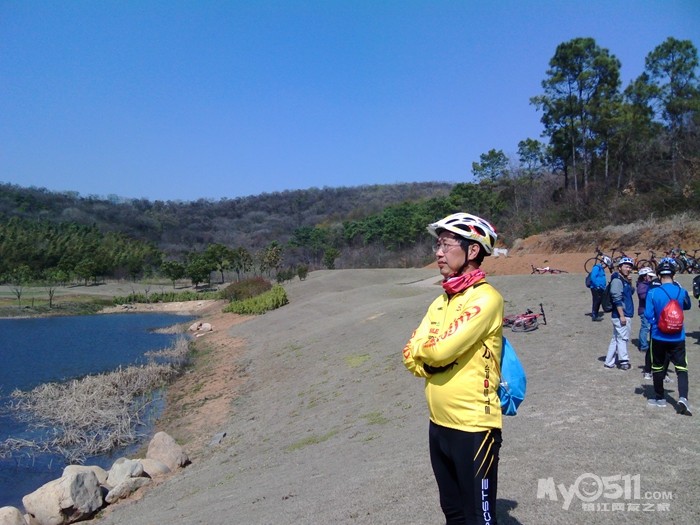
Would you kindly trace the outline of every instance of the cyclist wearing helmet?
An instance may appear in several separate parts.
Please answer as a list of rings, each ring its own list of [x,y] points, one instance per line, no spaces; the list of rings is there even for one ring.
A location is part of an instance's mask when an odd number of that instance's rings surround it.
[[[690,296],[687,291],[674,281],[674,276],[678,268],[673,258],[663,258],[657,267],[657,271],[662,285],[650,288],[648,295],[644,314],[651,326],[651,337],[650,352],[652,365],[651,370],[653,374],[654,398],[648,400],[648,405],[663,408],[667,405],[664,395],[664,379],[669,361],[673,362],[677,375],[679,399],[676,406],[678,414],[692,415],[688,399],[688,370],[685,341],[686,337],[684,326],[680,326],[677,332],[668,329],[664,330],[661,322],[662,312],[669,302],[673,299],[677,300],[683,310],[689,310],[691,306]]]
[[[613,327],[613,334],[608,349],[604,366],[609,369],[615,368],[617,359],[617,364],[621,370],[629,370],[631,366],[629,360],[627,345],[631,334],[631,320],[634,315],[633,292],[632,284],[629,278],[633,265],[632,259],[628,257],[621,257],[617,263],[618,271],[611,275],[610,293],[613,306],[611,314],[611,320]]]
[[[640,317],[639,344],[639,352],[647,352],[649,347],[649,324],[643,314],[644,313],[647,295],[652,279],[656,277],[651,267],[642,267],[638,273],[638,278],[636,286],[636,290],[638,298],[638,307],[637,312]]]
[[[607,284],[607,280],[605,272],[605,267],[612,269],[613,265],[611,259],[607,256],[603,256],[601,261],[594,265],[586,280],[586,284],[591,291],[592,301],[592,306],[591,315],[592,321],[602,321],[604,317],[600,312],[603,295]]]
[[[485,273],[479,268],[485,256],[491,255],[497,236],[495,229],[486,221],[468,213],[455,213],[428,226],[428,231],[437,240],[434,249],[445,292],[434,301],[403,350],[404,365],[416,376],[425,378],[425,393],[429,410],[429,444],[431,464],[439,488],[440,504],[448,523],[496,523],[496,495],[498,463],[501,440],[502,415],[497,391],[500,380],[500,367],[502,343],[503,297],[485,281]]]

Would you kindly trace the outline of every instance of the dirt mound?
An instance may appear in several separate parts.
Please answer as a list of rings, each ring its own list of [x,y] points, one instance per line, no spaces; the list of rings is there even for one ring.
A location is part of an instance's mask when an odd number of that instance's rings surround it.
[[[595,255],[597,246],[607,254],[622,251],[633,258],[638,252],[640,258],[648,258],[650,250],[654,250],[658,259],[673,248],[683,248],[692,255],[694,250],[700,251],[700,221],[689,214],[682,214],[661,222],[651,217],[628,225],[607,226],[595,231],[568,229],[560,229],[516,240],[506,256],[490,257],[485,259],[483,266],[486,272],[492,275],[515,275],[532,273],[533,267],[547,267],[569,273],[584,273],[583,262]]]
[[[613,247],[630,255],[640,251],[642,257],[647,256],[650,249],[661,255],[673,248],[683,248],[689,251],[700,249],[700,221],[689,214],[681,214],[666,220],[657,220],[652,217],[631,224],[604,226],[596,230],[559,229],[521,239],[517,239],[509,252],[513,254],[526,253],[563,253],[567,252],[594,253],[597,246],[607,253],[611,252]]]

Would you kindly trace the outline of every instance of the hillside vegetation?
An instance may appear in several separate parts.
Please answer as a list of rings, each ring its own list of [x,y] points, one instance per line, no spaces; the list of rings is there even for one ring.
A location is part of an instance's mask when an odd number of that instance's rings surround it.
[[[0,185],[0,277],[15,284],[30,280],[59,281],[163,275],[174,281],[186,276],[196,285],[233,271],[238,279],[249,273],[287,278],[298,270],[325,268],[409,267],[423,265],[432,258],[426,225],[455,211],[466,211],[489,219],[499,231],[499,246],[524,250],[522,239],[552,231],[539,240],[546,251],[592,251],[596,246],[658,251],[660,255],[673,248],[696,249],[700,195],[700,90],[698,51],[692,42],[670,37],[646,56],[644,73],[623,88],[618,58],[590,38],[577,38],[559,45],[549,64],[540,94],[530,100],[540,114],[547,143],[529,137],[518,143],[517,158],[509,158],[500,150],[491,149],[472,164],[473,182],[450,184],[435,182],[301,190],[232,199],[169,202],[49,192],[45,189]]]

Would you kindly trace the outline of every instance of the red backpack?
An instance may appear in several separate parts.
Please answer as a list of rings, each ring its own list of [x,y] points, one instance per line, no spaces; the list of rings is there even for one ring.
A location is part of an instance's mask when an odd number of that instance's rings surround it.
[[[658,287],[668,296],[669,301],[663,308],[660,313],[658,323],[658,327],[661,332],[665,334],[674,335],[680,333],[683,328],[684,320],[684,314],[681,306],[678,301],[681,291],[679,290],[678,295],[676,299],[672,299],[663,287]]]

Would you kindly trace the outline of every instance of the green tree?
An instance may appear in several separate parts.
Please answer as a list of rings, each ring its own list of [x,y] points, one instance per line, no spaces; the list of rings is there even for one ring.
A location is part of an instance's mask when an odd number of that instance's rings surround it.
[[[546,162],[547,157],[546,146],[538,140],[527,138],[529,139],[521,140],[518,144],[518,156],[521,167],[528,178],[532,181],[536,178],[542,175]]]
[[[319,263],[325,248],[330,243],[330,231],[326,228],[304,226],[299,228],[295,229],[289,242],[289,246],[293,248],[298,248],[302,251],[302,255],[305,261],[310,262]]]
[[[41,280],[44,287],[46,289],[49,301],[49,308],[53,308],[53,300],[58,286],[68,280],[68,276],[64,271],[57,268],[50,268],[43,271]]]
[[[494,182],[507,177],[508,173],[508,158],[502,150],[491,149],[486,153],[480,155],[480,162],[472,162],[472,173],[479,181]]]
[[[697,48],[688,40],[678,40],[670,36],[666,41],[656,48],[646,57],[645,68],[652,90],[652,99],[656,102],[655,109],[669,130],[673,180],[677,184],[677,162],[683,156],[684,137],[685,133],[700,111],[700,86],[697,75],[699,61]]]
[[[179,262],[175,261],[164,261],[161,265],[160,269],[162,274],[172,281],[173,287],[175,289],[175,284],[177,280],[181,279],[186,276],[186,269],[185,265]]]
[[[476,215],[488,218],[492,221],[496,222],[503,213],[507,207],[507,202],[505,201],[495,185],[488,183],[477,184],[469,183],[461,183],[454,186],[450,194],[450,201],[452,204],[449,213],[457,211],[466,210]],[[440,218],[436,215],[435,219]]]
[[[267,272],[269,274],[277,270],[281,267],[283,259],[283,250],[278,241],[272,241],[265,249],[260,252],[260,261],[259,261],[261,273]]]
[[[565,187],[569,186],[569,168],[574,182],[574,190],[578,195],[578,162],[581,166],[583,188],[587,189],[594,153],[604,146],[606,135],[600,123],[611,115],[615,108],[605,102],[614,99],[619,92],[620,80],[619,75],[620,61],[606,49],[600,48],[592,38],[577,38],[557,46],[554,57],[550,61],[546,79],[541,83],[545,93],[530,100],[542,113],[541,121],[552,146],[552,150],[558,157],[564,167]]]
[[[11,270],[7,278],[11,285],[12,290],[18,301],[18,306],[21,306],[21,298],[25,285],[30,282],[32,275],[31,269],[27,264],[23,264]]]
[[[547,160],[547,150],[546,145],[537,140],[528,138],[519,142],[518,147],[519,169],[522,175],[513,181],[514,197],[517,210],[517,188],[522,184],[521,181],[525,180],[526,192],[529,196],[528,203],[528,208],[530,217],[534,212],[535,181],[543,176],[545,167]]]
[[[201,283],[205,282],[209,283],[212,269],[212,263],[207,257],[202,254],[191,254],[186,267],[186,274],[190,279],[195,289]]]
[[[241,279],[241,274],[250,271],[253,267],[253,258],[249,251],[242,247],[239,247],[232,250],[231,268],[236,272],[239,283]]]
[[[224,273],[225,270],[231,269],[232,263],[235,256],[230,248],[222,244],[216,243],[206,246],[205,255],[212,263],[215,270],[219,272],[221,276],[221,283],[225,282]]]
[[[649,188],[653,185],[658,183],[656,170],[648,170],[653,164],[656,139],[661,133],[660,125],[653,120],[654,113],[651,101],[653,94],[647,73],[643,73],[626,87],[623,93],[623,101],[616,116],[610,123],[609,131],[610,135],[610,148],[613,165],[617,174],[615,181],[615,187],[620,191],[625,184],[635,185],[641,183],[641,188]]]
[[[94,259],[90,257],[86,257],[82,259],[75,265],[74,272],[77,277],[85,282],[85,286],[87,286],[90,279],[97,280],[97,272],[98,266]]]
[[[335,269],[335,261],[340,255],[340,251],[336,248],[332,247],[328,247],[324,252],[323,259],[324,266],[328,269]]]

